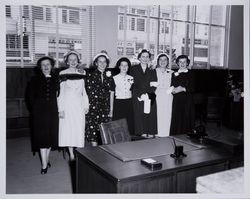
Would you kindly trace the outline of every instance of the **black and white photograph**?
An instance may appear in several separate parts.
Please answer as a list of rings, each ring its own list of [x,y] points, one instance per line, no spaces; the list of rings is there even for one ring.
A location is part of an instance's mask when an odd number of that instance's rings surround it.
[[[249,114],[250,109],[249,102],[249,0],[215,1],[130,1],[64,1],[5,1],[1,3],[1,75],[0,92],[1,146],[0,163],[1,173],[0,186],[1,198],[139,198],[207,198],[211,199],[250,198],[250,194],[247,188],[249,184],[249,136],[247,131],[250,127]]]

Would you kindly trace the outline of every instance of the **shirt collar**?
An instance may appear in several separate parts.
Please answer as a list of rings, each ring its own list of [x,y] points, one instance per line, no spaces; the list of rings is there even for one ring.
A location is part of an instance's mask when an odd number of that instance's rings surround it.
[[[187,73],[188,71],[188,69],[180,69],[179,68],[178,73]]]

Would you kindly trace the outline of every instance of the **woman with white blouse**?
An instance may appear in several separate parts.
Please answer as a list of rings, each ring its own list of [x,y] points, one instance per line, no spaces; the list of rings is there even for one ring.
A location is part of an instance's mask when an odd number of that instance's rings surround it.
[[[127,121],[130,134],[134,134],[134,128],[133,111],[132,98],[131,87],[133,83],[133,77],[127,74],[130,67],[131,67],[131,63],[128,58],[124,57],[122,57],[117,61],[116,68],[120,68],[120,72],[117,76],[113,76],[113,81],[114,80],[111,85],[111,95],[113,100],[111,100],[111,108],[112,120],[116,120],[124,118],[126,118]]]
[[[156,72],[159,85],[158,86],[156,90],[157,113],[157,118],[158,136],[160,137],[169,136],[170,126],[171,122],[172,106],[173,95],[172,97],[170,86],[171,86],[171,77],[173,72],[172,70],[168,68],[169,63],[169,59],[167,55],[168,54],[162,53],[158,55],[157,60],[157,65]]]

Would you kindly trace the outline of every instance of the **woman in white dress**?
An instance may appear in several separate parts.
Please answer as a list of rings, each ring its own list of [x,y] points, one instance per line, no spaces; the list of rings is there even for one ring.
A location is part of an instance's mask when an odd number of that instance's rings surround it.
[[[158,86],[155,93],[156,93],[157,111],[157,116],[158,136],[160,137],[169,136],[170,125],[171,121],[172,105],[173,95],[172,97],[170,86],[171,82],[171,78],[173,71],[168,68],[169,63],[169,59],[167,55],[168,54],[162,53],[158,55],[157,60],[157,65],[156,72],[159,85]]]
[[[85,123],[85,116],[88,112],[89,106],[89,102],[88,97],[86,93],[84,79],[84,74],[78,71],[79,58],[79,54],[75,51],[70,51],[65,55],[64,59],[65,63],[70,67],[62,71],[61,71],[59,76],[61,81],[60,86],[60,93],[58,97],[59,124],[59,147],[68,147],[69,150],[70,160],[75,160],[73,149],[75,147],[84,147]]]

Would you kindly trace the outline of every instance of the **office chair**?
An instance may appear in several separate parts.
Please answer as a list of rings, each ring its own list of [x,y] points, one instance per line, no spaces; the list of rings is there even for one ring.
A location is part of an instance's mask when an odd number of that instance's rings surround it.
[[[126,142],[131,141],[131,137],[129,133],[127,122],[128,121],[124,118],[122,119],[121,119],[105,123],[102,123],[99,125],[102,142],[103,145],[112,144],[114,144],[120,142]]]

